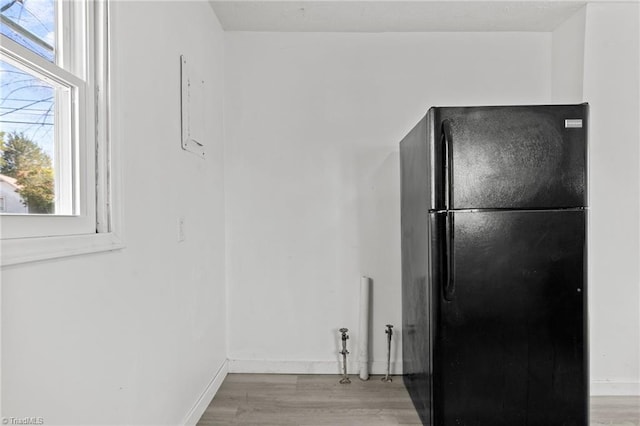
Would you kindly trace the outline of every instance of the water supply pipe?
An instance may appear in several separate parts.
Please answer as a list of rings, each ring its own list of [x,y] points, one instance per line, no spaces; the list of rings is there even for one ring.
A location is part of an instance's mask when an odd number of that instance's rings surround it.
[[[386,328],[385,332],[387,335],[387,343],[388,341],[387,350],[388,348],[387,355],[387,364],[386,375],[382,379],[383,382],[392,382],[392,378],[390,376],[390,363],[391,347],[391,343],[393,331],[392,332],[393,325],[389,324],[386,325],[387,329]]]
[[[347,349],[346,342],[349,337],[346,333],[348,332],[348,328],[342,328],[340,329],[342,344],[342,349],[339,353],[343,355],[343,373],[342,378],[339,383],[342,384],[347,384],[351,383],[351,382],[347,374],[347,354],[349,354]]]

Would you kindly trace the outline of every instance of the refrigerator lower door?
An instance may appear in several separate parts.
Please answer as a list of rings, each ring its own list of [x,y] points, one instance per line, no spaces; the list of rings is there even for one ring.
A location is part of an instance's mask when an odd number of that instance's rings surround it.
[[[554,211],[518,211],[458,212],[451,215],[450,250],[452,272],[448,298],[443,298],[444,283],[433,292],[436,316],[433,369],[434,424],[441,426],[512,426],[516,425],[583,426],[588,425],[588,368],[586,332],[585,210],[558,210]]]

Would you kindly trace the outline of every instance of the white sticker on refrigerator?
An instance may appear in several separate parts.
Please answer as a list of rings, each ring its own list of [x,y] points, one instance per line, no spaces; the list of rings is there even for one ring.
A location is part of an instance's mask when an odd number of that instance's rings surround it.
[[[565,128],[583,128],[582,119],[565,119]]]

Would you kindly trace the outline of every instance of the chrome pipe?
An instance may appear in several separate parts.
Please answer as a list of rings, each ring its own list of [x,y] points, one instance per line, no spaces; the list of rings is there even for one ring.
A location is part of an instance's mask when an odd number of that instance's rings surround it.
[[[387,329],[386,328],[385,332],[387,335],[387,344],[388,342],[387,349],[388,349],[387,354],[387,362],[386,375],[381,380],[384,382],[392,382],[392,378],[390,376],[390,361],[391,347],[391,343],[393,331],[392,332],[393,325],[389,324],[386,325]]]
[[[347,374],[347,354],[349,354],[347,349],[346,342],[349,337],[347,334],[348,330],[347,328],[342,328],[340,329],[342,344],[342,351],[338,352],[343,356],[343,374],[341,380],[338,382],[341,384],[347,384],[351,383],[351,382]]]

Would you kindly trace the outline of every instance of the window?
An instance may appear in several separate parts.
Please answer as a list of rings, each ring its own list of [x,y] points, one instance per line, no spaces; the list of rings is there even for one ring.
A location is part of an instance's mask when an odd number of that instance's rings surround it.
[[[84,0],[0,0],[0,178],[15,183],[17,196],[24,208],[0,213],[3,264],[12,263],[8,258],[15,258],[15,247],[33,246],[38,253],[64,238],[66,247],[72,247],[71,241],[90,241],[85,238],[69,238],[113,233],[114,225],[109,207],[112,198],[107,144],[108,109],[107,64],[108,55],[107,6],[106,1]],[[64,254],[41,255],[35,258],[49,258]],[[76,248],[71,254],[84,251]],[[90,245],[95,249],[95,237]]]

